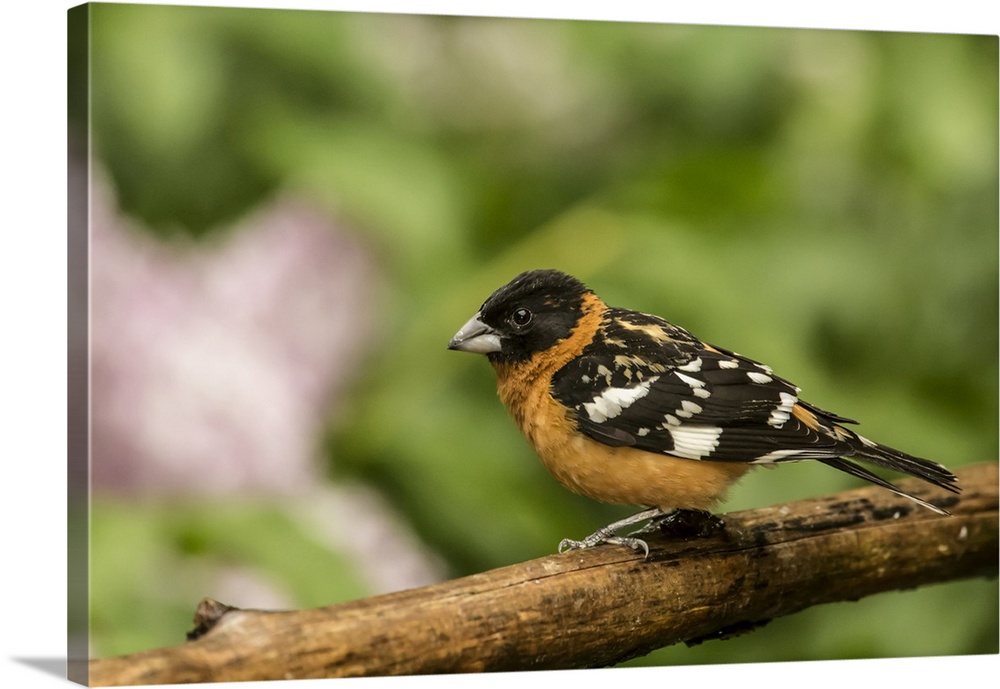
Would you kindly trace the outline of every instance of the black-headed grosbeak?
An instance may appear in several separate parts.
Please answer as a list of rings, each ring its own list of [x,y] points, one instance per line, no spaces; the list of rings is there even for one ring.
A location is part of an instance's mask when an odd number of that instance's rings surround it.
[[[604,502],[645,506],[642,512],[604,527],[581,541],[563,540],[559,551],[609,542],[649,551],[644,540],[614,535],[619,529],[649,520],[647,527],[634,533],[650,532],[682,511],[706,511],[723,498],[729,486],[754,466],[812,459],[872,482],[944,515],[947,511],[901,490],[847,457],[908,474],[957,493],[956,477],[941,465],[871,441],[840,425],[856,422],[821,409],[798,398],[799,388],[774,374],[770,367],[728,350],[708,344],[660,317],[609,306],[576,278],[554,270],[533,270],[521,274],[489,296],[475,315],[450,339],[449,349],[485,354],[496,371],[500,398],[548,470],[568,489]]]

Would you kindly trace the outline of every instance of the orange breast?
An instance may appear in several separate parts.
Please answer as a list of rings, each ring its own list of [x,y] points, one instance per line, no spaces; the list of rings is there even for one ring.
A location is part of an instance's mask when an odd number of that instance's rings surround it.
[[[501,400],[550,473],[570,490],[604,502],[659,507],[666,510],[673,508],[708,509],[725,496],[727,488],[751,467],[746,464],[690,460],[626,447],[610,447],[581,434],[575,427],[571,410],[556,402],[550,393],[551,375],[581,351],[599,325],[604,306],[598,298],[589,294],[584,303],[584,316],[571,336],[554,348],[537,356],[530,363],[514,365],[497,365],[498,390]]]

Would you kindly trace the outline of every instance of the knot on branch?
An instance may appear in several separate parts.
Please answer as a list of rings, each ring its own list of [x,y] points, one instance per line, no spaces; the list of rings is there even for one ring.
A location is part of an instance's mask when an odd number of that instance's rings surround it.
[[[198,605],[193,620],[196,627],[186,634],[187,641],[193,641],[202,637],[214,628],[228,612],[240,609],[225,604],[208,597],[202,599]]]

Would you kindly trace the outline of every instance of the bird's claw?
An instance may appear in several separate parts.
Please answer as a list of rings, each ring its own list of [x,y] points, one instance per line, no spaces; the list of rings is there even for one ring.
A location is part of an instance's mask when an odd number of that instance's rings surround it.
[[[589,547],[587,543],[567,538],[561,541],[558,546],[558,552],[561,554],[570,550],[581,549]]]
[[[559,554],[569,550],[588,548],[605,543],[626,546],[636,551],[643,551],[644,559],[648,557],[649,547],[644,540],[631,537],[632,533],[624,537],[615,535],[617,530],[627,527],[646,520],[652,520],[657,523],[668,514],[661,509],[653,507],[608,525],[595,532],[581,541],[569,539],[563,539],[559,545],[558,550]],[[633,533],[644,533],[654,530],[646,528]]]
[[[564,539],[559,543],[558,552],[563,553],[572,550],[588,548],[607,543],[610,544],[626,546],[636,551],[643,551],[645,560],[649,554],[649,548],[646,542],[641,539],[628,537],[621,537],[596,533],[581,541],[570,539]]]
[[[615,536],[606,540],[605,542],[626,546],[636,551],[642,550],[644,555],[644,559],[648,558],[649,552],[649,548],[646,542],[641,539],[629,537],[619,537]]]
[[[724,530],[724,522],[719,518],[703,510],[683,509],[672,510],[668,512],[658,508],[651,508],[608,525],[580,541],[563,538],[558,547],[559,554],[571,550],[588,548],[605,543],[625,546],[644,553],[644,559],[648,558],[649,548],[645,541],[634,536],[651,533],[664,533],[676,538],[692,538],[708,536]],[[642,521],[648,522],[640,528],[632,531],[625,536],[617,536],[616,532],[620,529],[637,524]]]
[[[609,543],[613,545],[623,545],[628,547],[637,552],[641,550],[643,559],[649,558],[649,547],[643,539],[639,538],[631,538],[627,536],[605,536],[597,534],[589,536],[581,541],[575,541],[570,538],[564,538],[559,543],[559,552],[563,553],[573,550],[581,550],[585,548],[592,548],[596,545],[600,545],[604,543]]]

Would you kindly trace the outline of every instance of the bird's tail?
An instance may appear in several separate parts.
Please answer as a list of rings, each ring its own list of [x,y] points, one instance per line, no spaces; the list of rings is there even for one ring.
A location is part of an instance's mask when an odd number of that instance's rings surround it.
[[[890,447],[869,440],[841,426],[836,426],[838,433],[851,446],[852,452],[842,457],[820,459],[823,463],[892,491],[940,514],[948,515],[947,511],[900,489],[891,483],[865,468],[849,460],[848,457],[915,477],[954,493],[958,493],[962,490],[957,484],[958,478],[941,464],[926,459],[915,457]]]

